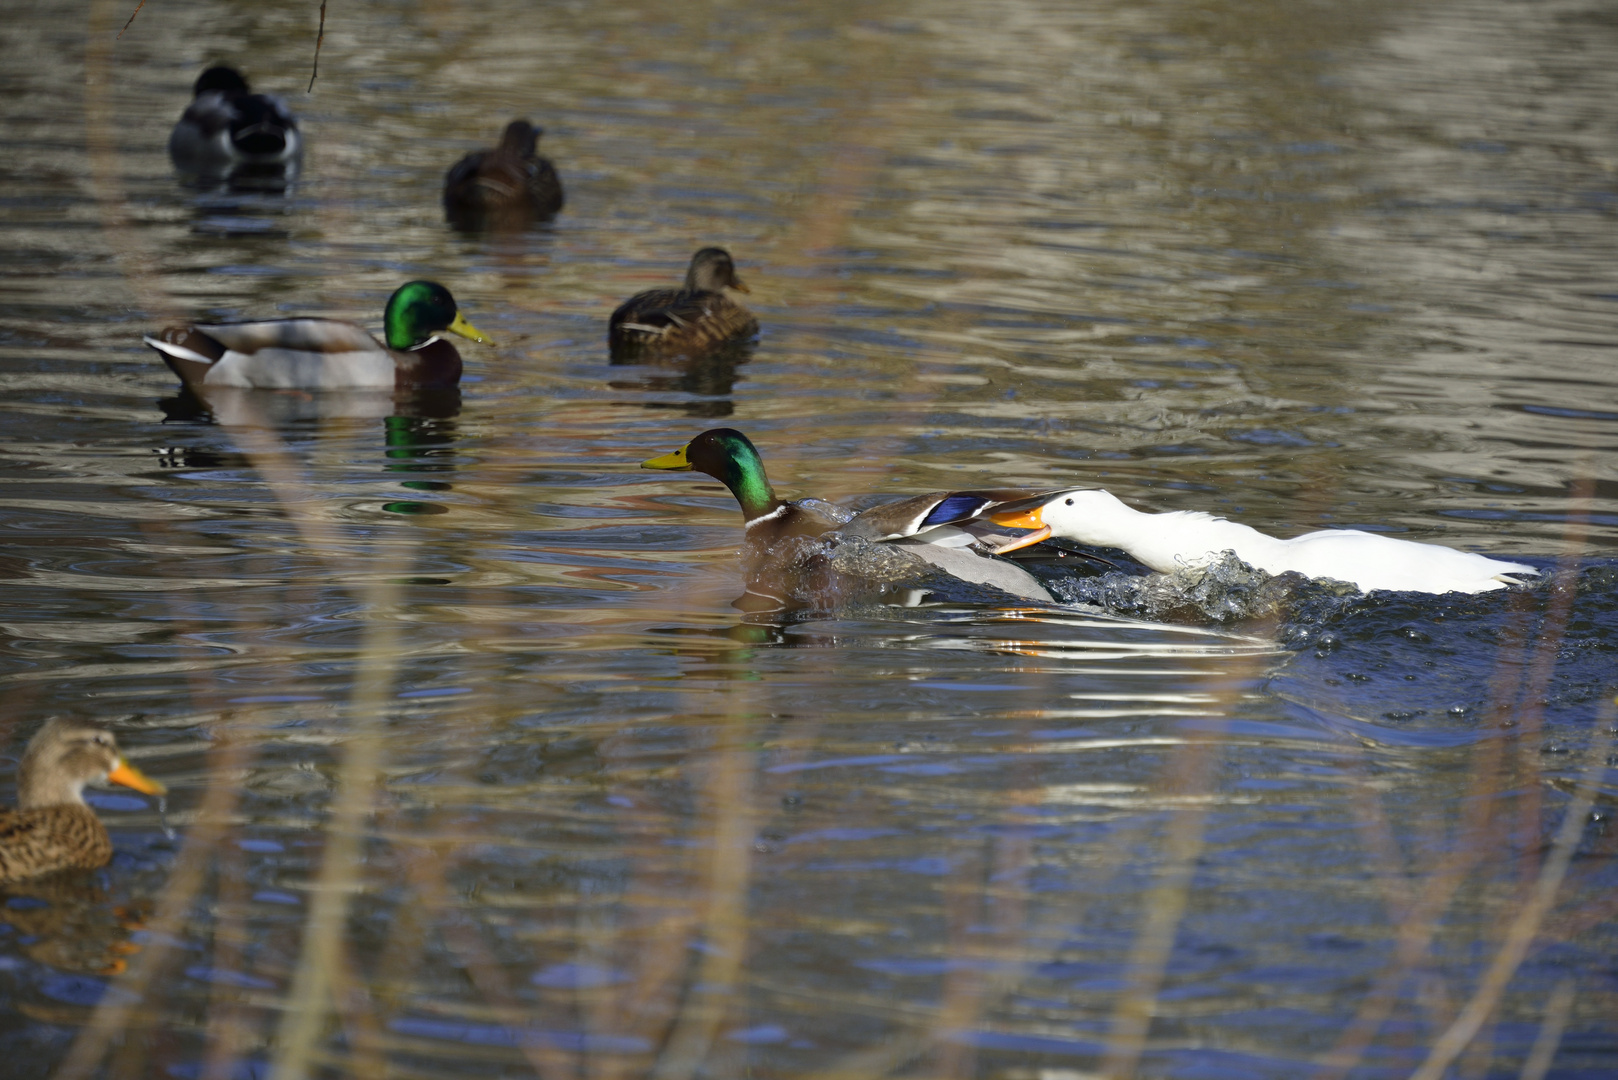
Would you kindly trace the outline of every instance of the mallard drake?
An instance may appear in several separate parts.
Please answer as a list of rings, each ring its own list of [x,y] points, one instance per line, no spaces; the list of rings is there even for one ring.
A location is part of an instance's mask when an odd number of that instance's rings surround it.
[[[221,65],[207,68],[194,82],[194,97],[171,133],[168,152],[178,168],[198,172],[219,172],[240,165],[274,166],[287,164],[301,155],[302,141],[296,119],[278,98],[251,93],[246,79],[233,68]]]
[[[765,551],[793,537],[817,537],[834,531],[870,541],[894,543],[953,576],[1031,599],[1050,601],[1051,595],[1031,574],[1014,564],[977,553],[972,546],[984,540],[1006,540],[1005,534],[992,535],[985,515],[998,508],[1021,505],[1040,494],[1021,489],[937,492],[875,507],[853,515],[817,498],[783,502],[773,491],[756,448],[744,434],[731,428],[708,429],[676,451],[641,462],[646,469],[702,472],[720,481],[734,494],[743,512],[746,540],[752,551]]]
[[[189,387],[227,386],[266,389],[438,389],[456,386],[463,372],[459,352],[438,334],[445,330],[484,344],[493,344],[461,315],[449,290],[433,281],[413,281],[399,287],[388,300],[384,315],[386,347],[358,325],[336,320],[308,318],[173,327],[143,339]]]
[[[500,144],[492,150],[480,150],[467,154],[446,172],[443,202],[448,219],[459,227],[475,228],[490,224],[521,223],[525,218],[551,218],[563,208],[564,196],[558,174],[549,160],[536,156],[536,146],[544,131],[523,118],[506,125]]]
[[[1104,489],[1071,489],[1050,493],[1039,505],[1008,508],[988,514],[991,521],[1003,527],[1031,528],[1038,531],[995,549],[1000,555],[1054,536],[1083,544],[1121,549],[1156,572],[1167,573],[1181,568],[1205,566],[1228,550],[1251,566],[1271,574],[1290,572],[1351,583],[1362,591],[1391,590],[1438,594],[1450,592],[1479,593],[1521,583],[1511,575],[1538,575],[1536,568],[1437,545],[1410,541],[1357,530],[1323,530],[1288,539],[1273,538],[1250,527],[1201,512],[1148,513],[1135,510]]]
[[[0,883],[21,881],[66,868],[97,868],[109,862],[112,852],[110,837],[92,809],[83,800],[82,791],[86,783],[108,781],[151,795],[166,794],[164,785],[141,774],[120,755],[114,736],[104,729],[63,717],[48,721],[29,743],[20,764],[17,811],[0,811]]]
[[[609,319],[609,346],[614,355],[646,353],[665,356],[696,353],[751,337],[759,328],[752,314],[725,294],[726,287],[745,293],[751,290],[738,278],[731,255],[719,247],[706,247],[694,253],[681,289],[653,289],[636,294],[617,308]]]

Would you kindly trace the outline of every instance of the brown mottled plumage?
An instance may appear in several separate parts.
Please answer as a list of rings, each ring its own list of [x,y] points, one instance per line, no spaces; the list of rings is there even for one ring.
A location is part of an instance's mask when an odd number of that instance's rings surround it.
[[[28,744],[19,769],[18,811],[0,811],[0,884],[21,881],[66,868],[97,868],[109,862],[113,850],[106,830],[82,797],[82,788],[91,781],[112,781],[149,794],[163,794],[166,789],[127,764],[119,753],[112,733],[82,722],[59,718],[49,721]]]
[[[698,250],[692,258],[683,286],[678,289],[654,289],[636,294],[615,310],[609,321],[609,346],[614,356],[645,354],[668,356],[682,353],[690,355],[750,337],[758,331],[758,323],[747,309],[729,298],[723,290],[728,287],[745,293],[750,291],[737,275],[730,255],[721,248],[711,247]]]
[[[447,218],[455,227],[465,229],[519,227],[533,219],[554,217],[563,207],[564,197],[558,174],[550,161],[536,155],[537,143],[543,131],[525,120],[514,120],[506,127],[498,148],[468,153],[446,172],[443,200]]]

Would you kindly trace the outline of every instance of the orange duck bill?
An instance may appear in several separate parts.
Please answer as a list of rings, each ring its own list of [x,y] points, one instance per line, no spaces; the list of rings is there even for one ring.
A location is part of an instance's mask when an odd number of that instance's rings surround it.
[[[117,765],[108,773],[107,780],[112,783],[123,785],[146,794],[158,796],[165,795],[167,790],[165,785],[148,777],[132,766],[125,759],[120,758]]]
[[[1007,512],[987,515],[995,525],[1036,530],[993,550],[993,554],[1001,555],[1028,547],[1048,539],[1052,533],[1051,528],[1044,523],[1042,517],[1042,507],[1029,511]]]

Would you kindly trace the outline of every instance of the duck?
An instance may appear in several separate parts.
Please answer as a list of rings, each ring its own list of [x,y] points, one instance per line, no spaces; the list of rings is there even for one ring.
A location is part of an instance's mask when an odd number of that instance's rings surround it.
[[[1534,567],[1433,544],[1404,540],[1354,529],[1321,530],[1281,540],[1242,524],[1199,511],[1139,512],[1103,489],[1070,488],[1050,493],[1035,505],[997,508],[987,515],[996,526],[1036,530],[994,550],[1003,555],[1053,537],[1121,550],[1158,573],[1206,566],[1228,550],[1248,565],[1273,575],[1294,571],[1311,578],[1344,581],[1367,593],[1382,590],[1440,594],[1454,592],[1475,594],[1523,584],[1517,577],[1538,575]]]
[[[219,172],[238,166],[284,166],[296,160],[302,152],[302,140],[295,117],[278,98],[251,92],[247,80],[233,67],[218,64],[200,73],[193,86],[193,99],[173,129],[169,141],[169,153],[178,168],[198,172]]]
[[[94,869],[109,863],[112,852],[110,837],[92,809],[83,801],[82,790],[90,782],[109,782],[126,786],[148,795],[166,795],[166,786],[134,769],[120,753],[113,733],[94,725],[65,718],[55,718],[47,722],[29,742],[19,768],[18,809],[0,812],[0,884],[23,881],[68,868]]]
[[[529,218],[552,218],[563,208],[564,196],[559,176],[550,161],[536,155],[537,144],[544,131],[523,118],[509,122],[497,147],[468,153],[446,172],[443,199],[447,220],[461,228],[475,228],[491,224],[520,223]]]
[[[201,324],[167,328],[156,335],[142,338],[190,389],[225,386],[249,389],[380,390],[424,390],[456,387],[463,371],[459,352],[439,334],[444,330],[486,345],[494,343],[465,319],[448,289],[433,281],[417,280],[401,285],[389,298],[384,313],[385,345],[354,323],[320,318],[294,318],[241,323]]]
[[[643,291],[623,302],[609,318],[609,348],[614,356],[695,354],[751,338],[758,330],[758,323],[751,313],[724,293],[727,288],[746,293],[752,290],[738,277],[731,255],[720,247],[704,247],[693,254],[682,287]]]
[[[1050,602],[1053,597],[1035,577],[1013,563],[983,555],[982,543],[1008,541],[1007,535],[990,530],[987,515],[998,509],[1028,505],[1044,493],[1018,489],[935,492],[873,507],[855,515],[819,498],[784,501],[774,493],[758,451],[745,434],[729,427],[707,430],[675,451],[641,462],[642,469],[702,472],[722,482],[737,500],[743,513],[746,542],[751,553],[767,553],[798,537],[813,538],[834,533],[874,542],[895,544],[956,578],[994,587],[1022,598]]]

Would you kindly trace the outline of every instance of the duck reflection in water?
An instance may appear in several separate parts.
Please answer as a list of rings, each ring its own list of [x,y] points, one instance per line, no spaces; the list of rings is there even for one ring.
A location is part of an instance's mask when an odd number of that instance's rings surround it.
[[[384,472],[413,474],[400,485],[418,493],[452,491],[449,481],[417,475],[451,472],[462,398],[458,388],[389,393],[384,391],[322,392],[247,390],[231,387],[184,388],[179,395],[159,400],[166,422],[213,424],[223,427],[246,427],[276,430],[315,428],[326,422],[342,420],[382,421]],[[168,469],[253,468],[252,454],[202,447],[168,446],[159,449],[159,466]],[[404,499],[383,504],[385,511],[404,514],[428,514],[445,512],[441,504]]]
[[[643,408],[657,410],[679,410],[692,418],[711,419],[730,417],[734,411],[733,389],[740,376],[739,368],[753,356],[755,341],[743,340],[730,342],[695,355],[663,357],[632,349],[614,350],[611,359],[612,366],[625,368],[624,376],[608,380],[611,389],[685,395],[685,400],[660,400],[641,403]]]
[[[265,390],[223,386],[183,387],[178,394],[158,400],[167,422],[216,424],[223,427],[255,427],[278,428],[327,420],[452,419],[459,415],[462,402],[459,388],[405,391],[367,390],[339,391]]]

